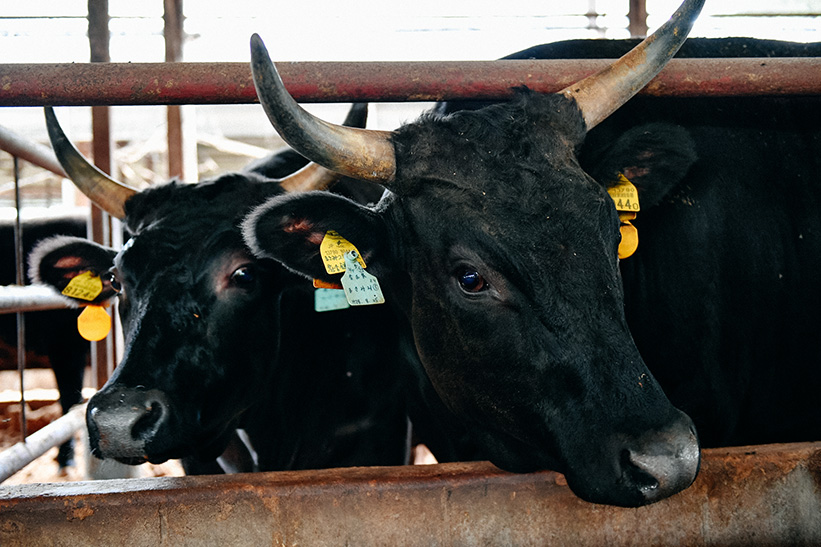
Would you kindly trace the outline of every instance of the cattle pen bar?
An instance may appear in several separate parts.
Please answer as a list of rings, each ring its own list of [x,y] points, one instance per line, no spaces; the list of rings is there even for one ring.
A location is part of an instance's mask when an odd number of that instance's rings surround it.
[[[524,85],[538,92],[555,92],[608,65],[613,60],[501,60],[464,62],[321,62],[277,63],[283,79],[294,99],[302,102],[401,101],[434,101],[460,98],[499,100],[511,97],[513,88]],[[61,64],[0,64],[0,106],[219,104],[249,103],[257,101],[249,63],[83,63]],[[672,96],[679,97],[772,95],[787,96],[821,94],[821,60],[817,58],[723,58],[719,59],[675,59],[640,93],[649,96]]]
[[[396,467],[356,468],[234,475],[116,480],[60,484],[11,486],[0,490],[0,543],[5,547],[62,543],[76,545],[122,544],[127,545],[426,545],[675,545],[821,545],[821,443],[705,450],[701,472],[691,488],[664,500],[638,509],[590,504],[574,496],[558,473],[507,474],[485,462]]]

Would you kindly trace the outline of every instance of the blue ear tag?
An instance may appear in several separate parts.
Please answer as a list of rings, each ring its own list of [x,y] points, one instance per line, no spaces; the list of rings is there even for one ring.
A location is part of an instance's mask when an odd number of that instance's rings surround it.
[[[322,312],[346,309],[350,307],[345,294],[345,290],[322,288],[316,288],[314,292],[315,300],[314,304],[316,312]]]
[[[348,303],[353,306],[381,304],[385,302],[379,283],[376,277],[366,272],[358,261],[359,255],[356,251],[348,251],[344,255],[346,270],[341,280]]]

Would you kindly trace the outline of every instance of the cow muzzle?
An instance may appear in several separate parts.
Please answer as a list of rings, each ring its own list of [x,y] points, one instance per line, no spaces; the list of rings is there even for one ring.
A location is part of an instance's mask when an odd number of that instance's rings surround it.
[[[624,451],[621,466],[625,484],[632,484],[642,495],[644,504],[650,504],[680,492],[692,484],[700,468],[700,454],[698,440],[692,421],[681,412],[681,419],[668,428],[661,431],[647,433],[638,439]]]
[[[135,465],[148,462],[147,445],[158,433],[169,418],[169,405],[164,393],[158,390],[150,390],[122,387],[103,391],[94,396],[89,402],[86,417],[92,454],[102,459],[111,458],[126,464]]]
[[[637,436],[616,434],[591,451],[588,446],[588,454],[598,454],[591,459],[578,455],[575,465],[571,461],[566,474],[568,484],[579,497],[591,502],[630,507],[636,507],[651,504],[671,496],[689,487],[695,479],[700,467],[700,454],[698,438],[693,423],[687,415],[673,408],[673,418],[660,428],[647,430]]]

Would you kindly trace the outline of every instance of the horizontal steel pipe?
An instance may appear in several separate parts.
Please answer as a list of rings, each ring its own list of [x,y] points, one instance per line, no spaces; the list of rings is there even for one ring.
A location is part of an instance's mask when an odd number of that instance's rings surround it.
[[[590,504],[575,498],[557,473],[508,474],[485,462],[385,468],[360,468],[239,475],[118,480],[81,483],[11,486],[0,489],[0,545],[52,545],[55,541],[68,545],[425,545],[777,545],[821,545],[821,443],[705,450],[702,470],[693,486],[681,493],[648,507],[629,509]]]
[[[44,454],[53,447],[58,446],[71,438],[80,428],[85,426],[85,409],[87,405],[83,404],[73,408],[66,414],[27,437],[25,442],[20,442],[1,452],[0,453],[0,482],[4,481]]]
[[[49,148],[43,145],[29,140],[0,125],[0,149],[40,167],[44,168],[62,177],[67,178],[68,176],[63,169],[53,151]]]
[[[608,65],[609,60],[506,60],[483,62],[331,62],[278,63],[284,82],[294,97],[302,102],[399,101],[436,101],[456,98],[503,99],[510,97],[514,87],[525,85],[539,92],[557,91]],[[0,64],[0,106],[254,103],[256,97],[248,63],[77,63],[73,64]],[[656,96],[807,95],[821,93],[821,58],[783,59],[747,58],[743,59],[674,59],[641,93]]]
[[[58,295],[50,288],[43,286],[23,286],[11,285],[9,286],[0,286],[0,314],[20,312],[39,311],[55,309],[65,309],[71,307],[66,299]]]

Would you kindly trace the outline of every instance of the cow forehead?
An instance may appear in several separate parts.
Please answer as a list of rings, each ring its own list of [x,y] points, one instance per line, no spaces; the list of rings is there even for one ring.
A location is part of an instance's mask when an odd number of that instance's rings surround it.
[[[245,247],[238,230],[232,226],[212,227],[210,231],[201,231],[190,234],[182,234],[158,223],[151,229],[146,230],[131,238],[118,255],[115,261],[117,268],[126,275],[130,283],[145,284],[157,281],[170,285],[191,284],[211,275],[221,268],[226,261],[232,261],[237,254],[250,258],[250,254]]]
[[[583,121],[574,104],[560,97],[526,94],[509,103],[493,105],[479,110],[458,112],[444,117],[433,114],[422,116],[418,121],[401,127],[393,137],[397,160],[397,175],[390,189],[400,194],[411,195],[420,189],[420,183],[438,181],[470,191],[493,192],[500,188],[510,188],[516,191],[537,192],[553,181],[559,181],[569,173],[583,174],[573,152],[584,136]]]

